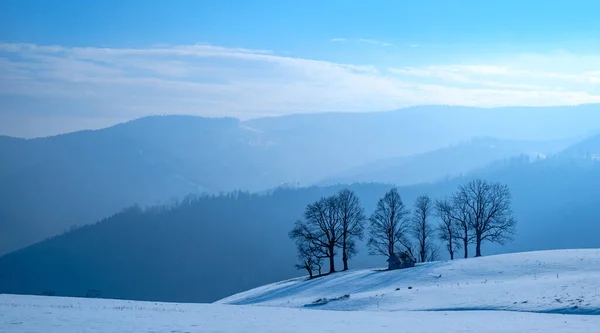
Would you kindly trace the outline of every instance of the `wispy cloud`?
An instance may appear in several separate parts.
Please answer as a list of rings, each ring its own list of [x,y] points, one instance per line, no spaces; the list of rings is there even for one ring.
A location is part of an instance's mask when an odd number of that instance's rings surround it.
[[[334,38],[329,41],[338,43],[345,42],[349,42],[362,43],[386,47],[394,46],[394,44],[392,43],[379,41],[379,40],[360,38],[356,39],[340,38]]]
[[[565,86],[598,92],[600,87],[594,87],[600,83],[600,71],[594,70],[587,70],[560,72],[553,71],[555,68],[546,71],[525,69],[507,66],[487,65],[454,65],[450,66],[430,66],[419,68],[408,67],[406,68],[390,68],[389,72],[406,77],[422,77],[439,79],[447,83],[467,83],[480,84],[485,86],[500,87],[513,87],[519,89],[533,89],[544,87],[562,90],[558,88]]]
[[[222,47],[206,44],[136,48],[110,48],[50,46],[26,44],[0,44],[0,124],[0,132],[8,128],[7,118],[29,117],[27,122],[48,117],[80,119],[128,119],[151,114],[183,113],[210,116],[235,116],[241,118],[292,113],[326,111],[362,111],[385,110],[420,104],[439,104],[485,106],[526,105],[558,105],[600,102],[600,73],[597,69],[599,57],[568,54],[516,56],[501,63],[420,66],[389,68],[366,64],[348,64],[286,56],[267,50]]]
[[[361,38],[361,39],[356,40],[361,43],[365,43],[370,44],[377,45],[385,47],[394,46],[394,44],[371,39],[365,39]]]

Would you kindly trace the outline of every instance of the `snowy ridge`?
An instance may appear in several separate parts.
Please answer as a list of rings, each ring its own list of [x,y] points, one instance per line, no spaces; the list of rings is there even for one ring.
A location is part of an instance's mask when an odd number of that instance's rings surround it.
[[[423,264],[409,269],[392,271],[372,270],[362,270],[343,272],[311,280],[297,278],[261,287],[228,297],[216,303],[225,304],[301,308],[309,306],[316,309],[348,311],[438,311],[493,310],[572,314],[600,314],[600,249],[583,250],[563,250],[528,252]]]
[[[319,332],[372,333],[398,331],[413,333],[443,332],[448,333],[482,333],[547,332],[552,333],[597,332],[600,323],[600,297],[600,249],[587,250],[563,250],[520,253],[425,264],[410,269],[394,271],[374,270],[361,270],[338,273],[308,281],[302,277],[272,284],[237,294],[217,302],[222,304],[187,304],[38,296],[0,295],[0,332],[24,333],[29,332],[61,333],[138,332],[172,333],[177,332],[228,332],[294,333]],[[346,311],[320,311],[315,309],[340,310]]]
[[[493,333],[538,332],[551,333],[596,332],[600,324],[600,316],[569,316],[553,314],[524,313],[497,311],[427,312],[368,312],[364,311],[348,312],[250,306],[238,306],[214,304],[185,304],[125,301],[115,300],[30,296],[0,295],[0,332],[21,333],[41,332],[46,333],[120,333],[125,332],[140,333],[144,332],[163,333],[299,333],[314,332],[377,333],[390,332],[425,333],[441,332],[448,333]]]

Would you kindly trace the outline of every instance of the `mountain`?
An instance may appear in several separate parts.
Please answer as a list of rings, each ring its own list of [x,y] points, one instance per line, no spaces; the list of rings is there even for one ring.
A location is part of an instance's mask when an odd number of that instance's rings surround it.
[[[295,257],[294,246],[287,238],[288,229],[295,219],[301,218],[305,203],[333,193],[336,188],[316,188],[301,189],[282,189],[263,195],[245,193],[189,198],[178,205],[145,209],[131,208],[92,225],[85,226],[45,241],[0,257],[0,271],[10,273],[0,275],[0,292],[39,293],[45,290],[53,290],[58,295],[81,296],[89,289],[99,289],[105,297],[119,298],[182,301],[212,301],[232,293],[270,282],[272,278],[283,279],[295,274],[295,268],[288,263]],[[376,199],[387,187],[362,185],[359,192]],[[374,206],[374,202],[366,202],[370,206]]]
[[[0,257],[0,293],[38,294],[50,289],[61,296],[81,296],[89,289],[101,289],[103,297],[128,299],[196,302],[212,301],[240,291],[303,274],[295,270],[296,257],[294,245],[288,238],[288,233],[297,219],[302,218],[304,206],[343,187],[282,188],[263,194],[236,193],[192,198],[175,205],[146,209],[130,209],[92,225],[86,226]],[[506,183],[512,192],[514,215],[518,222],[515,240],[503,246],[484,243],[483,254],[563,248],[600,247],[598,218],[600,210],[600,163],[585,164],[547,159],[532,163],[529,159],[515,159],[481,169],[466,176],[436,183],[398,188],[403,199],[410,207],[418,195],[427,194],[435,198],[442,198],[473,177]],[[360,198],[367,214],[372,212],[378,199],[389,189],[389,185],[363,184],[350,186]],[[364,242],[358,245],[359,254],[350,263],[352,269],[385,265],[385,258],[367,255]]]
[[[15,250],[60,233],[76,225],[91,223],[133,204],[144,206],[175,201],[190,193],[217,193],[237,190],[262,191],[286,184],[310,185],[372,162],[423,153],[483,135],[497,137],[503,140],[556,140],[573,137],[597,129],[600,118],[599,105],[582,105],[566,107],[480,109],[463,107],[425,106],[389,112],[309,114],[257,119],[242,122],[231,118],[215,119],[187,116],[159,116],[143,118],[100,130],[76,132],[57,136],[29,140],[0,137],[0,201],[0,254]],[[436,179],[448,173],[436,166],[426,170],[422,163],[430,163],[426,156],[422,162],[414,162],[406,168],[424,169],[414,173],[407,172],[400,184],[412,183],[422,179]],[[465,164],[456,163],[456,171],[487,161],[484,153]],[[368,175],[356,180],[373,181]],[[430,158],[435,163],[444,158]]]
[[[320,185],[341,184],[350,184],[358,182],[371,182],[388,183],[402,186],[426,182],[432,182],[459,176],[483,167],[493,162],[515,156],[526,155],[536,158],[543,158],[566,148],[573,140],[539,141],[503,140],[489,137],[479,137],[471,140],[447,147],[424,153],[375,161],[331,177],[319,183]]]
[[[273,149],[287,155],[285,167],[290,177],[287,181],[310,185],[372,162],[423,153],[439,149],[478,137],[492,137],[500,139],[526,141],[549,141],[580,137],[585,134],[598,129],[600,122],[600,103],[576,106],[479,108],[456,106],[417,106],[388,112],[303,114],[248,120],[244,124],[263,133],[265,140],[275,143]]]
[[[558,154],[558,157],[567,160],[572,158],[583,159],[593,161],[600,161],[600,134],[596,134],[588,137],[581,141],[576,144],[572,145]]]
[[[262,149],[248,143],[253,141],[253,132],[244,130],[236,119],[213,119],[171,116],[146,118],[98,131],[85,131],[41,139],[25,140],[19,139],[1,140],[0,152],[7,162],[3,164],[0,175],[0,199],[3,203],[0,209],[0,218],[3,222],[0,227],[0,254],[57,234],[77,224],[90,223],[133,204],[150,205],[182,197],[187,194],[219,188],[233,188],[244,179],[246,183],[262,181],[261,172],[268,172],[268,168],[262,168],[261,155]]]

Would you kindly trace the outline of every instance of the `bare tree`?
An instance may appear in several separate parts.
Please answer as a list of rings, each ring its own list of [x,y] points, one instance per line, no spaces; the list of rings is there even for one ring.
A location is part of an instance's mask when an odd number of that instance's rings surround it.
[[[329,259],[329,273],[335,272],[335,263],[334,259],[335,253],[335,249],[339,242],[342,236],[342,225],[339,212],[338,212],[336,199],[334,195],[333,197],[322,198],[316,202],[307,206],[305,212],[305,221],[298,221],[293,229],[290,233],[290,237],[297,242],[304,240],[317,250],[322,257]]]
[[[427,256],[425,258],[425,262],[430,262],[439,260],[439,248],[434,242],[430,243],[430,247],[427,252]],[[435,234],[432,234],[432,239],[434,235]]]
[[[402,247],[406,250],[412,253],[411,247],[406,238],[406,233],[408,232],[407,211],[397,190],[393,188],[384,195],[378,202],[376,209],[370,218],[370,237],[368,243],[370,254],[377,255],[391,256]]]
[[[412,231],[413,235],[417,241],[417,249],[418,261],[423,262],[434,260],[431,255],[435,252],[435,247],[432,242],[434,230],[429,221],[429,219],[433,209],[432,200],[427,196],[421,196],[416,199],[412,219]]]
[[[298,257],[301,263],[296,265],[296,268],[308,270],[307,271],[311,280],[314,276],[314,271],[317,270],[319,276],[321,275],[322,263],[323,257],[319,255],[319,250],[315,247],[310,244],[306,239],[299,239],[297,244],[298,248]]]
[[[445,200],[437,200],[435,205],[436,215],[441,220],[441,224],[437,227],[439,239],[444,242],[447,250],[448,250],[451,260],[454,260],[455,251],[460,249],[461,245],[460,241],[459,228],[458,230],[459,225],[453,217],[453,210],[454,208],[448,200],[444,199]]]
[[[511,239],[515,231],[516,222],[512,214],[511,203],[511,195],[507,185],[496,183],[488,183],[486,180],[476,179],[460,187],[455,197],[457,206],[464,211],[468,217],[468,225],[473,231],[475,239],[476,249],[476,257],[481,256],[481,244],[485,241],[502,244]]]
[[[339,211],[341,222],[342,231],[341,244],[342,251],[343,271],[348,270],[348,261],[356,252],[355,239],[363,240],[365,215],[358,198],[352,190],[344,189],[339,192],[336,197],[337,201],[337,208]]]
[[[464,258],[468,258],[468,246],[473,243],[474,237],[469,223],[470,219],[469,211],[467,207],[463,203],[458,193],[456,193],[452,196],[451,217],[455,222],[457,229],[457,238],[459,239],[464,252]]]

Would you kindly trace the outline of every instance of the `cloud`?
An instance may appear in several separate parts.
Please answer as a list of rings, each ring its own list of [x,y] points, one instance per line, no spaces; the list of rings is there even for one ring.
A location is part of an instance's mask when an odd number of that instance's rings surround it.
[[[547,55],[518,55],[501,63],[413,66],[389,68],[370,64],[347,64],[281,55],[273,51],[223,47],[206,44],[163,46],[135,48],[70,47],[54,45],[14,44],[0,44],[0,124],[0,133],[19,134],[3,119],[23,119],[22,124],[50,117],[68,119],[88,125],[90,119],[129,119],[152,114],[182,113],[209,116],[233,116],[245,119],[253,117],[295,113],[327,111],[361,111],[388,110],[418,104],[442,104],[479,106],[534,105],[558,105],[600,102],[600,75],[594,57],[586,56],[579,59],[573,54]]]
[[[394,46],[394,44],[386,42],[382,42],[377,40],[369,39],[364,39],[360,38],[362,39],[358,39],[358,42],[370,44],[377,45],[385,47]]]
[[[522,89],[526,90],[543,89],[564,90],[564,87],[580,89],[596,93],[600,92],[600,87],[596,87],[600,82],[600,71],[590,70],[582,70],[576,71],[570,70],[555,72],[556,66],[552,66],[551,70],[533,70],[516,67],[492,65],[452,65],[448,66],[429,66],[417,68],[412,67],[398,68],[390,68],[388,72],[404,77],[414,77],[438,79],[447,84],[473,84],[491,87]]]
[[[372,39],[367,39],[361,38],[357,39],[339,38],[334,38],[329,41],[338,43],[345,42],[351,42],[362,43],[386,47],[394,46],[394,44],[386,42],[384,42]]]

